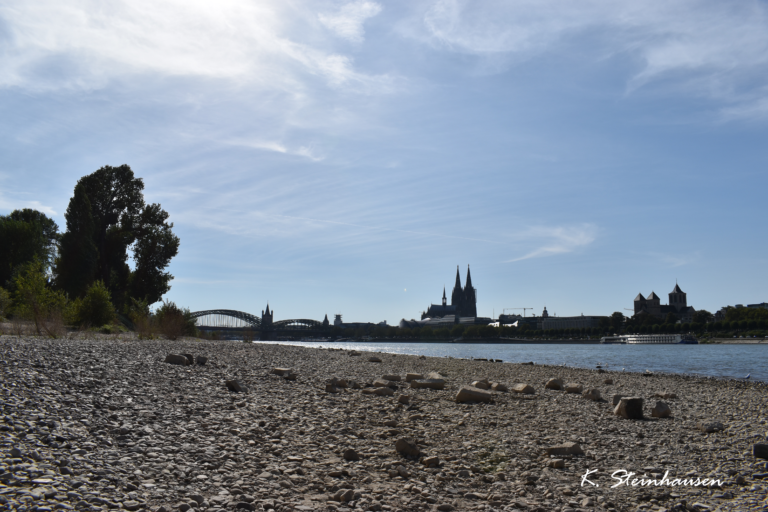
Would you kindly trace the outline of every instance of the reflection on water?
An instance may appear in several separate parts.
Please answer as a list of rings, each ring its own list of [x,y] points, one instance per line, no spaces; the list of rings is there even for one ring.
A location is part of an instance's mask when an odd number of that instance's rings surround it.
[[[581,345],[561,344],[478,344],[442,343],[368,342],[261,342],[367,351],[417,355],[433,357],[478,358],[501,359],[506,362],[533,362],[537,364],[562,365],[585,368],[594,368],[597,364],[608,370],[646,371],[693,374],[726,378],[743,378],[751,373],[751,380],[768,381],[768,344],[753,345],[610,345],[588,344]]]

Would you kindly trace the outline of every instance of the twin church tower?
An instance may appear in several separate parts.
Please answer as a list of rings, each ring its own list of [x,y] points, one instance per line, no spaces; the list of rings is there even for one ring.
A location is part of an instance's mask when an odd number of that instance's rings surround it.
[[[430,318],[441,318],[450,315],[454,315],[457,317],[477,317],[477,311],[476,307],[477,297],[477,291],[472,285],[471,276],[469,266],[467,272],[466,284],[462,289],[458,265],[457,267],[456,279],[451,298],[451,306],[447,305],[446,293],[444,288],[441,305],[431,304],[427,311],[422,313],[421,319]]]

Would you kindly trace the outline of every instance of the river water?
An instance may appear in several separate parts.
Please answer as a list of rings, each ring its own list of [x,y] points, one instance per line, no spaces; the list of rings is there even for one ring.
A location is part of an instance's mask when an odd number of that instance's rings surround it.
[[[422,355],[433,357],[474,358],[500,359],[506,362],[533,362],[537,364],[560,365],[582,368],[594,368],[599,365],[608,370],[641,372],[647,370],[655,372],[690,374],[723,378],[735,378],[742,379],[749,375],[751,380],[768,381],[768,344],[636,345],[566,344],[490,344],[444,343],[372,342],[282,342],[256,342],[259,343],[272,343],[376,352]]]

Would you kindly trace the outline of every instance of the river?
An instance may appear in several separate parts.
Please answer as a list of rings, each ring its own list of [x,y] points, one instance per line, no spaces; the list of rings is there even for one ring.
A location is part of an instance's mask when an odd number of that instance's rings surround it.
[[[376,342],[260,342],[255,343],[273,343],[377,352],[419,355],[434,357],[501,359],[505,362],[532,362],[536,364],[563,365],[581,368],[594,368],[598,365],[607,370],[641,372],[645,371],[686,374],[724,378],[745,378],[748,374],[752,380],[768,381],[768,344],[634,345],[566,344],[499,344]]]

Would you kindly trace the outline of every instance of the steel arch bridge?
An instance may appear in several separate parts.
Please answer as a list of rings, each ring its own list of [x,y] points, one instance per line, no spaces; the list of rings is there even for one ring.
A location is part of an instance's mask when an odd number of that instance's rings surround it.
[[[276,321],[269,325],[262,325],[262,319],[254,315],[244,312],[233,310],[218,309],[193,312],[191,316],[197,320],[197,326],[202,329],[231,330],[249,330],[259,331],[266,335],[265,331],[289,334],[301,332],[306,334],[310,332],[317,333],[324,331],[325,327],[322,322],[310,319],[289,319]]]
[[[249,328],[259,330],[261,329],[261,318],[251,314],[239,311],[222,309],[218,310],[212,310],[200,311],[191,313],[192,318],[196,318],[198,327],[229,328]]]
[[[275,322],[273,324],[274,329],[287,330],[313,330],[322,329],[323,325],[322,322],[308,319],[292,319],[290,320],[283,320]]]

